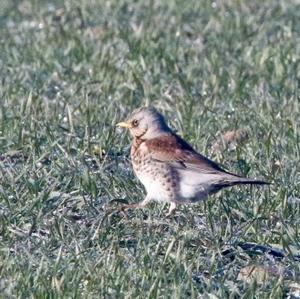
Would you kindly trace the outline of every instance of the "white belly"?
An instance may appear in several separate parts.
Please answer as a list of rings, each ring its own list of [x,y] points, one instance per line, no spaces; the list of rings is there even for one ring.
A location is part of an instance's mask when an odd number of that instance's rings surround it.
[[[167,195],[167,193],[164,186],[162,186],[161,181],[156,177],[152,177],[148,175],[144,175],[142,174],[136,173],[139,179],[144,186],[146,190],[147,194],[147,196],[156,201],[163,202],[169,201],[169,199]]]

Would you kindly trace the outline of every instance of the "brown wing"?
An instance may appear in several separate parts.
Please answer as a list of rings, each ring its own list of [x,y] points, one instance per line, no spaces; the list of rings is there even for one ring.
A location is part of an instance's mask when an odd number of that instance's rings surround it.
[[[203,156],[195,151],[190,145],[177,135],[173,134],[166,135],[151,139],[144,142],[153,159],[157,161],[163,162],[170,163],[178,167],[195,168],[195,170],[202,171],[208,173],[226,172],[216,163]]]

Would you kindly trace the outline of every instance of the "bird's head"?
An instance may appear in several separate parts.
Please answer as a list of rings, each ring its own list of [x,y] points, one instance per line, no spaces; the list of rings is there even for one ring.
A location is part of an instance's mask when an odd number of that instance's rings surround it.
[[[118,123],[117,126],[121,127],[128,128],[133,137],[140,138],[145,140],[154,138],[165,134],[171,131],[170,130],[165,121],[163,117],[154,107],[149,106],[136,109],[131,115],[126,121]]]

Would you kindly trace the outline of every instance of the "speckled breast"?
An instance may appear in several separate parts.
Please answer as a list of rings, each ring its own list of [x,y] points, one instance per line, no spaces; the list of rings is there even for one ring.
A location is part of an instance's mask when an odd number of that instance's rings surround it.
[[[171,201],[175,199],[179,191],[179,187],[177,174],[175,170],[166,163],[162,162],[157,162],[152,159],[150,154],[142,152],[138,149],[134,150],[136,151],[132,151],[131,156],[133,167],[136,174],[139,179],[146,188],[148,194],[156,200],[161,201]]]

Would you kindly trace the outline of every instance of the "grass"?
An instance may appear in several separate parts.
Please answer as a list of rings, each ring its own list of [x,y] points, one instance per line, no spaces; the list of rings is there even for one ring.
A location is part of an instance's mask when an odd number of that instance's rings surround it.
[[[38,1],[14,1],[2,0],[0,4],[0,271],[0,298],[295,298],[299,298],[300,265],[292,256],[300,252],[299,131],[300,107],[299,93],[300,73],[300,7],[297,1],[157,1],[94,1],[90,0]],[[108,211],[126,202],[141,201],[145,190],[133,175],[129,158],[130,137],[113,126],[135,108],[150,102],[168,117],[169,124],[201,152],[226,166],[229,170],[252,177],[264,178],[274,183],[269,187],[238,187],[224,191],[203,203],[181,207],[173,219],[165,219],[166,206],[154,204],[147,210],[130,212],[127,218],[117,214],[106,215]],[[247,143],[216,153],[210,149],[216,138],[227,131],[244,128],[250,134]],[[255,254],[241,249],[240,244],[249,242],[281,249],[286,257],[277,259],[268,254]],[[241,279],[240,272],[248,266],[277,269],[263,278]],[[224,255],[226,249],[234,253],[232,258]]]

